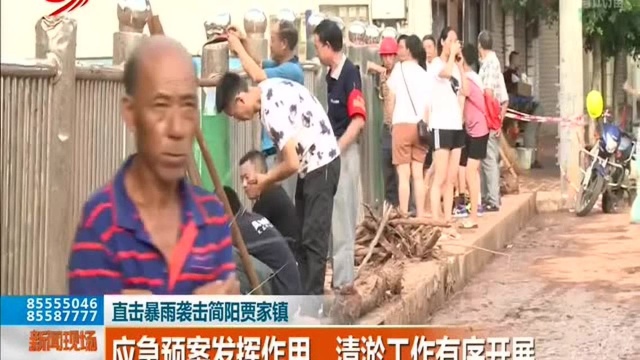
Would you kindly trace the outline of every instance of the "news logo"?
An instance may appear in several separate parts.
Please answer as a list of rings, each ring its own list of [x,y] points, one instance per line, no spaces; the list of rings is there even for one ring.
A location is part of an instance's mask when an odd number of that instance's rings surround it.
[[[82,7],[87,4],[90,0],[46,0],[47,2],[52,3],[64,4],[56,10],[49,14],[49,16],[57,16],[66,12],[69,13],[78,8]]]

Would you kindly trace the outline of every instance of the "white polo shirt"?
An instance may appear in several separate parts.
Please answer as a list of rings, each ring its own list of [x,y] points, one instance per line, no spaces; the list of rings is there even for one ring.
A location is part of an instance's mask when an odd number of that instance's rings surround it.
[[[392,124],[406,123],[417,124],[424,116],[430,91],[429,80],[427,72],[414,61],[399,62],[395,65],[387,82],[390,91],[394,93],[395,97],[395,104],[392,116]]]

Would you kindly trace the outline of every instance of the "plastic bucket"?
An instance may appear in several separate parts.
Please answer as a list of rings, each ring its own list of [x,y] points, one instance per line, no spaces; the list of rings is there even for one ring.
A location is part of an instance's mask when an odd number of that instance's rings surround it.
[[[518,147],[517,149],[516,147],[517,155],[518,167],[523,170],[527,170],[531,169],[531,166],[533,162],[534,155],[535,149],[531,148]]]

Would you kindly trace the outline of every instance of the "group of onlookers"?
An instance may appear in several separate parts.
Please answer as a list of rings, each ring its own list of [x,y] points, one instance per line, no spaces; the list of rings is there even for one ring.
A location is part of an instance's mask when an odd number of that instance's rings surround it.
[[[367,116],[359,70],[343,53],[343,33],[336,23],[328,20],[320,23],[314,30],[314,43],[320,62],[327,67],[327,102],[325,111],[314,96],[303,85],[302,69],[293,51],[298,42],[291,25],[283,21],[272,28],[271,41],[272,59],[259,63],[246,52],[240,33],[230,32],[229,41],[231,49],[237,54],[250,78],[260,84],[255,88],[248,87],[235,75],[227,74],[218,88],[218,108],[238,120],[250,120],[257,113],[263,125],[264,140],[262,151],[250,151],[239,163],[244,191],[254,203],[252,213],[239,204],[234,210],[236,216],[261,215],[287,240],[289,246],[279,246],[280,251],[293,253],[299,274],[300,287],[294,292],[309,295],[323,295],[327,258],[332,262],[332,288],[339,289],[351,285],[354,279],[354,246],[360,187],[360,151],[357,139],[365,125]],[[487,119],[486,97],[495,98],[503,107],[503,117],[508,99],[499,61],[492,49],[492,38],[485,30],[478,36],[478,45],[462,45],[453,29],[445,28],[439,36],[401,35],[398,39],[383,38],[380,45],[381,64],[369,63],[366,70],[380,75],[380,93],[383,103],[382,161],[385,175],[385,198],[403,214],[452,221],[454,217],[463,217],[460,227],[467,229],[477,227],[477,218],[484,211],[497,211],[500,205],[499,180],[500,131],[491,131]],[[283,253],[281,259],[291,258]]]
[[[243,189],[254,206],[243,206],[233,188],[224,188],[234,216],[227,217],[218,198],[184,180],[196,130],[198,114],[197,97],[198,87],[189,55],[179,43],[165,37],[151,37],[140,44],[125,64],[123,116],[129,127],[135,130],[138,153],[128,158],[111,182],[93,195],[85,205],[69,265],[69,285],[71,294],[127,293],[180,294],[228,294],[252,292],[245,270],[235,268],[242,265],[237,247],[231,245],[230,222],[236,221],[253,263],[269,293],[280,295],[323,295],[328,259],[332,265],[332,289],[347,290],[355,281],[354,260],[355,232],[360,202],[360,152],[358,139],[368,119],[359,68],[344,55],[343,32],[337,23],[325,19],[312,31],[318,59],[327,69],[327,104],[322,104],[304,85],[303,71],[294,52],[299,38],[295,26],[283,20],[271,27],[270,60],[255,59],[248,53],[243,34],[230,27],[227,41],[255,86],[231,71],[223,75],[216,89],[216,109],[239,121],[261,120],[263,131],[263,148],[247,153],[239,163]],[[454,188],[462,201],[457,205],[466,206],[466,193],[470,199],[471,216],[462,227],[474,227],[481,197],[485,212],[499,209],[499,132],[489,133],[484,113],[485,93],[505,102],[504,83],[488,32],[480,33],[478,46],[460,44],[455,31],[447,27],[437,39],[429,35],[422,39],[414,35],[383,39],[380,48],[382,65],[369,64],[369,70],[380,73],[384,120],[382,161],[385,169],[386,199],[406,215],[427,216],[448,220],[462,212],[454,204]],[[473,70],[481,57],[480,74]],[[322,306],[311,304],[311,314]]]
[[[493,51],[491,34],[485,30],[479,34],[477,45],[461,44],[454,29],[447,26],[437,38],[429,34],[421,40],[415,35],[400,35],[398,39],[384,38],[380,46],[381,65],[369,62],[367,70],[380,75],[380,91],[383,104],[384,127],[382,138],[385,175],[385,199],[396,206],[401,213],[450,221],[455,217],[464,219],[460,224],[460,228],[477,228],[477,217],[485,211],[498,211],[500,206],[500,129],[493,130],[489,128],[487,97],[495,99],[501,106],[501,118],[506,112],[508,98],[499,60]],[[412,212],[411,200],[416,204]]]

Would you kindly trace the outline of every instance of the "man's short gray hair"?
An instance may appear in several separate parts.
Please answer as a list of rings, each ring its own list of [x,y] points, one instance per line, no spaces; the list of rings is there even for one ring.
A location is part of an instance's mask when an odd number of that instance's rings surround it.
[[[482,30],[478,36],[478,43],[483,50],[492,50],[493,48],[493,42],[491,34],[488,30]]]

